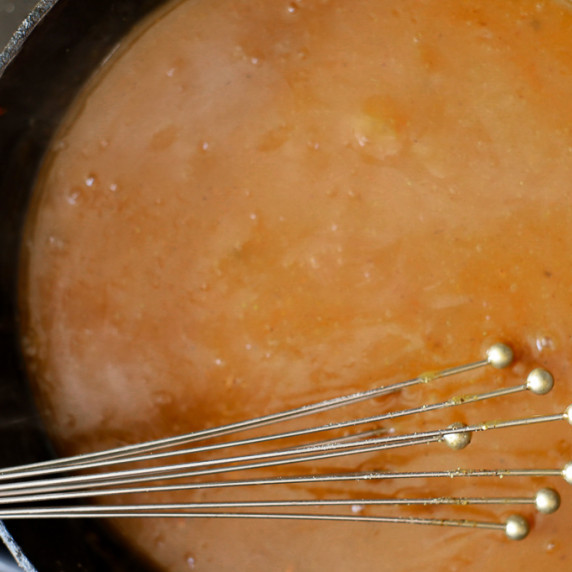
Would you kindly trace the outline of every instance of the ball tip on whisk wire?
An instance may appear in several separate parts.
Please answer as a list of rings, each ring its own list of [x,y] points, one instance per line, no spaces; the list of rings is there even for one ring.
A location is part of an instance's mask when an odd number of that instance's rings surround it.
[[[505,527],[505,533],[507,537],[512,540],[521,540],[527,537],[530,531],[530,526],[528,522],[525,518],[517,514],[515,514],[508,517]]]
[[[544,395],[551,391],[554,385],[554,379],[551,373],[542,368],[535,368],[528,374],[526,381],[526,388],[536,395]]]
[[[560,506],[561,502],[561,498],[559,494],[555,489],[549,488],[543,488],[538,491],[535,497],[535,505],[538,511],[543,514],[553,514]]]
[[[572,462],[568,462],[564,467],[562,471],[562,476],[567,483],[572,484]]]
[[[498,369],[501,369],[509,366],[512,362],[514,358],[514,353],[510,346],[503,343],[496,343],[490,346],[486,352],[486,357],[489,364]]]
[[[568,406],[564,412],[563,416],[568,422],[568,423],[572,425],[572,404]]]
[[[464,448],[471,443],[472,433],[469,431],[457,431],[458,429],[462,429],[468,427],[463,423],[457,422],[452,424],[447,428],[457,430],[454,432],[444,434],[443,440],[448,447],[454,450],[460,450]]]

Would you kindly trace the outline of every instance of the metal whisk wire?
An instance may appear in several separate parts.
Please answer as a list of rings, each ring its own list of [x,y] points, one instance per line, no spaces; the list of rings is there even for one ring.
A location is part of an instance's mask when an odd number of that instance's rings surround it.
[[[130,504],[45,507],[34,504],[50,501],[67,501],[93,497],[206,489],[337,482],[352,482],[421,478],[453,478],[560,477],[572,484],[572,462],[559,469],[457,469],[441,471],[397,472],[372,471],[204,481],[195,480],[206,476],[295,464],[437,442],[442,442],[454,449],[461,449],[469,444],[473,433],[563,420],[572,421],[572,405],[562,413],[466,425],[458,423],[430,431],[386,435],[386,429],[378,427],[344,436],[254,453],[236,454],[238,448],[369,425],[397,418],[450,408],[527,391],[542,396],[553,388],[553,377],[546,370],[537,368],[528,375],[525,383],[484,393],[455,396],[445,401],[376,415],[247,438],[190,446],[189,445],[335,409],[487,366],[502,369],[514,360],[511,348],[501,343],[490,346],[485,359],[419,376],[407,381],[387,385],[249,420],[168,438],[55,460],[0,470],[0,505],[10,505],[0,509],[0,518],[151,517],[178,518],[238,518],[297,519],[422,524],[503,530],[510,539],[522,539],[529,533],[529,525],[521,515],[513,514],[505,522],[486,522],[473,520],[313,513],[245,512],[241,509],[311,508],[361,506],[510,505],[534,505],[541,513],[550,514],[560,507],[560,495],[553,488],[542,488],[531,496],[499,497],[444,497],[301,500],[275,500]],[[233,451],[227,456],[164,464],[163,460],[174,456],[203,454],[226,450]],[[145,467],[109,469],[114,466],[141,462],[153,464]],[[68,473],[90,469],[103,472],[74,475]],[[35,503],[23,508],[17,505]]]

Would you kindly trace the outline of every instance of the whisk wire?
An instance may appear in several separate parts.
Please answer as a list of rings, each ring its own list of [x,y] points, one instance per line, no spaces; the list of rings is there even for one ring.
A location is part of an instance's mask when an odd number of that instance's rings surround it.
[[[410,506],[535,505],[538,511],[548,514],[560,507],[560,497],[553,488],[540,489],[534,496],[496,497],[464,496],[420,497],[416,498],[308,499],[165,503],[124,503],[114,505],[46,507],[34,505],[51,501],[74,501],[93,497],[262,486],[376,481],[406,479],[453,478],[560,477],[572,484],[572,462],[559,469],[456,469],[437,471],[383,471],[328,473],[203,481],[196,479],[240,471],[264,469],[341,457],[366,454],[402,447],[443,442],[453,449],[461,449],[470,443],[473,433],[566,420],[572,422],[572,405],[561,413],[469,424],[456,423],[445,428],[398,434],[384,426],[310,442],[243,454],[235,454],[237,448],[293,439],[333,431],[340,431],[510,395],[528,390],[540,396],[552,390],[553,378],[546,370],[536,369],[529,374],[525,383],[482,393],[456,395],[444,401],[338,422],[250,437],[189,447],[187,445],[335,409],[490,365],[499,369],[512,363],[512,350],[504,344],[495,344],[488,350],[486,359],[422,375],[416,378],[248,420],[168,438],[55,460],[0,470],[0,518],[72,518],[117,517],[293,519],[437,525],[503,530],[510,539],[523,539],[528,533],[528,523],[521,515],[511,515],[503,522],[352,514],[294,513],[291,509],[300,508]],[[232,451],[230,455],[133,468],[108,470],[108,467],[130,463],[156,463],[175,456],[197,456],[224,450]],[[71,471],[104,470],[106,471],[68,476]],[[243,511],[252,508],[267,509],[263,513]],[[35,506],[21,508],[14,505],[31,503]],[[287,508],[288,512],[275,512],[280,508]]]
[[[198,441],[227,435],[305,416],[327,411],[379,397],[421,384],[481,368],[492,363],[501,363],[496,356],[491,361],[490,357],[467,364],[455,366],[438,371],[424,374],[412,379],[318,402],[285,411],[208,429],[171,437],[133,444],[98,452],[77,455],[65,458],[29,464],[24,466],[1,469],[0,480],[7,479],[15,475],[19,477],[28,472],[33,476],[36,469],[55,467],[67,467],[97,461],[109,460],[187,444]],[[512,352],[507,345],[498,351],[510,353],[512,360]]]

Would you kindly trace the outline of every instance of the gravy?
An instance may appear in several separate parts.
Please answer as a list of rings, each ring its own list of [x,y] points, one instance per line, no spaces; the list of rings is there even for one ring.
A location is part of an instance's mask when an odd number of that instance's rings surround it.
[[[501,339],[515,347],[518,363],[504,374],[488,371],[429,385],[354,408],[351,416],[443,399],[460,392],[476,392],[521,382],[531,367],[546,366],[557,378],[553,393],[542,397],[523,395],[418,418],[415,429],[563,411],[572,400],[570,345],[572,334],[572,209],[568,206],[572,177],[572,14],[566,1],[333,1],[194,0],[177,3],[133,34],[90,84],[52,145],[29,218],[23,261],[23,344],[40,404],[55,442],[63,454],[95,450],[227,423],[412,377],[424,371],[479,359],[487,346]],[[396,482],[303,488],[305,499],[325,496],[529,494],[542,486],[557,486],[564,497],[561,510],[544,517],[523,506],[534,523],[530,538],[516,543],[493,531],[344,523],[182,520],[119,520],[112,524],[126,542],[164,570],[266,571],[475,570],[571,568],[572,496],[565,483],[536,478],[531,482]],[[571,428],[565,423],[479,434],[466,450],[455,452],[433,445],[322,463],[319,470],[420,470],[465,467],[559,468],[572,458]],[[499,520],[514,511],[483,507],[459,513],[445,507],[382,512]],[[294,488],[284,485],[271,490],[197,492],[191,499],[294,498]],[[412,418],[390,423],[398,433],[412,430]],[[158,501],[174,501],[184,497],[164,494]]]

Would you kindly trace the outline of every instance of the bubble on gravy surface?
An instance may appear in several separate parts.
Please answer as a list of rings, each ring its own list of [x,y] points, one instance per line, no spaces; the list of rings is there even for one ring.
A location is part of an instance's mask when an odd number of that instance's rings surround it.
[[[514,346],[518,360],[506,374],[489,370],[427,385],[354,407],[348,416],[367,415],[521,382],[531,367],[546,366],[557,380],[551,395],[521,395],[387,424],[395,432],[562,411],[572,400],[570,353],[572,330],[572,209],[569,205],[572,176],[572,15],[567,2],[329,0],[271,1],[181,1],[137,30],[88,85],[52,145],[28,220],[22,267],[23,346],[38,399],[51,435],[62,454],[96,450],[232,422],[412,377],[424,371],[479,359],[489,343],[504,339]],[[554,516],[535,515],[532,507],[521,507],[534,524],[530,538],[514,543],[500,532],[374,524],[212,520],[122,519],[112,525],[128,544],[164,570],[268,571],[471,570],[569,570],[571,565],[572,496],[564,483],[539,479],[468,482],[457,480],[311,485],[158,495],[156,501],[393,496],[528,495],[547,485],[559,486],[563,506]],[[438,444],[341,459],[281,470],[286,474],[328,471],[560,467],[572,458],[570,426],[558,424],[477,434],[468,449],[453,452]],[[501,521],[510,507],[384,509],[383,513]],[[372,508],[356,507],[359,514],[373,514]]]

